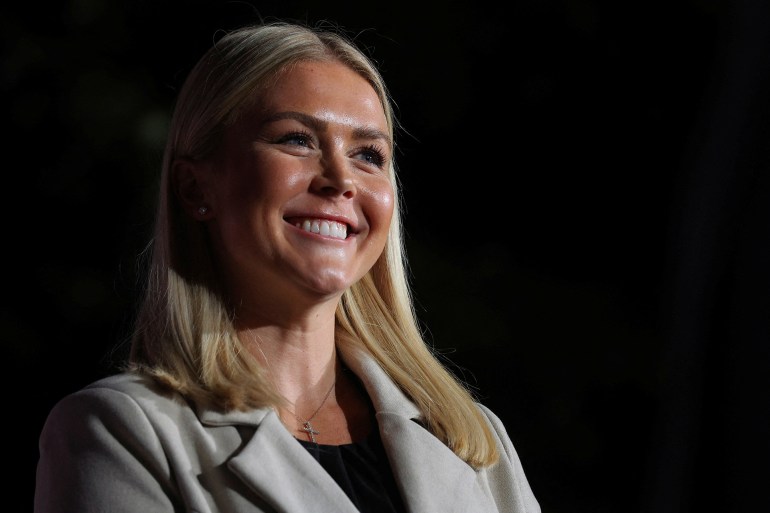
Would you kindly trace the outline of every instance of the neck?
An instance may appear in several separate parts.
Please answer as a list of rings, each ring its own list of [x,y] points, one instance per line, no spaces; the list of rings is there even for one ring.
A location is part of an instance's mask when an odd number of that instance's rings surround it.
[[[335,377],[339,366],[334,338],[334,326],[323,328],[314,331],[280,330],[273,328],[265,328],[241,330],[238,335],[244,345],[261,364],[276,389],[286,400],[289,406],[295,408],[298,415],[315,408],[335,381]]]
[[[304,421],[313,418],[318,411],[323,407],[336,404],[336,398],[335,387],[341,366],[335,352],[334,356],[316,382],[308,389],[301,390],[301,387],[295,387],[293,395],[291,399],[285,396],[289,404],[289,408],[292,415],[300,421]]]
[[[331,383],[322,387],[317,386],[307,391],[288,405],[278,408],[278,415],[289,430],[296,436],[298,432],[303,432],[311,442],[318,443],[316,436],[321,434],[317,427],[316,417],[325,417],[324,412],[328,412],[339,408],[337,400],[338,396],[334,393],[336,388],[338,375],[340,369],[336,356],[330,365],[332,373]],[[329,425],[327,420],[324,424]],[[320,393],[324,394],[319,398]]]
[[[246,315],[240,311],[236,324],[239,338],[243,344],[268,372],[275,385],[281,390],[290,393],[290,389],[296,386],[307,388],[316,385],[327,369],[335,354],[335,339],[336,323],[334,311],[321,311],[314,309],[290,318],[277,318],[266,313]]]

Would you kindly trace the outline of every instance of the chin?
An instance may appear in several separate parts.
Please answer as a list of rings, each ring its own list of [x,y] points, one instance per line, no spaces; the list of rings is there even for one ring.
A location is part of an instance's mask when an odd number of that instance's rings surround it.
[[[321,277],[316,276],[308,285],[310,289],[321,295],[328,296],[341,296],[341,294],[356,282],[348,276],[329,275]]]

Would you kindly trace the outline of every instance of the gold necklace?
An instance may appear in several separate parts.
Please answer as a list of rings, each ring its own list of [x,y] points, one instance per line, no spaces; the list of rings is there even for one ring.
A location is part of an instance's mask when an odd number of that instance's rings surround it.
[[[305,420],[303,420],[293,412],[291,412],[300,425],[297,430],[303,431],[307,434],[311,442],[317,444],[315,436],[321,433],[312,426],[311,421],[325,404],[336,384],[336,378],[327,392],[318,408]]]

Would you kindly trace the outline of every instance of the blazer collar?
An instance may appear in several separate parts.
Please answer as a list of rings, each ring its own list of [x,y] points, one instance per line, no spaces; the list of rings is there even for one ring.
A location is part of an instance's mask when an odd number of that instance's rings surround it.
[[[421,425],[422,416],[418,408],[388,376],[375,360],[359,348],[340,345],[338,349],[344,362],[362,382],[374,406],[382,441],[404,501],[409,511],[453,513],[497,511],[478,484],[475,471],[437,438]],[[243,425],[255,427],[254,434],[241,451],[229,460],[228,467],[249,486],[280,511],[290,512],[305,511],[347,513],[357,513],[356,508],[332,478],[285,428],[273,410],[267,408],[244,412],[220,412],[201,408],[198,413],[203,423],[209,425]]]
[[[387,375],[385,371],[367,354],[356,347],[338,346],[343,360],[362,381],[373,403],[383,444],[404,500],[409,511],[455,513],[472,511],[478,513],[498,511],[478,484],[476,471],[464,461],[422,425],[423,418],[419,409]]]
[[[384,412],[392,413],[405,418],[419,420],[422,414],[417,407],[402,391],[371,356],[359,348],[346,344],[338,344],[338,351],[343,361],[348,367],[362,382],[368,394],[377,413]]]
[[[296,440],[285,428],[275,412],[271,411],[263,417],[254,435],[244,447],[242,451],[230,459],[227,465],[231,470],[278,511],[287,513],[302,512],[320,512],[359,513],[354,505],[334,480],[312,456]]]
[[[387,375],[375,360],[361,349],[353,346],[339,344],[338,350],[343,361],[348,367],[362,382],[373,404],[376,413],[387,412],[409,419],[421,420],[421,413],[416,406]],[[201,406],[196,406],[196,412],[202,423],[206,425],[243,425],[255,427],[260,425],[273,410],[269,408],[264,408],[246,411],[220,411]]]

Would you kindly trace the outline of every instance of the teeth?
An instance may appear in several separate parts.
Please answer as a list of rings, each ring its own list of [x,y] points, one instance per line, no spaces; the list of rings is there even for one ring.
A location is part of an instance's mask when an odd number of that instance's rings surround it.
[[[295,226],[307,232],[319,234],[323,236],[339,239],[345,239],[347,236],[347,225],[333,221],[312,219],[304,219],[306,220],[296,222]]]

